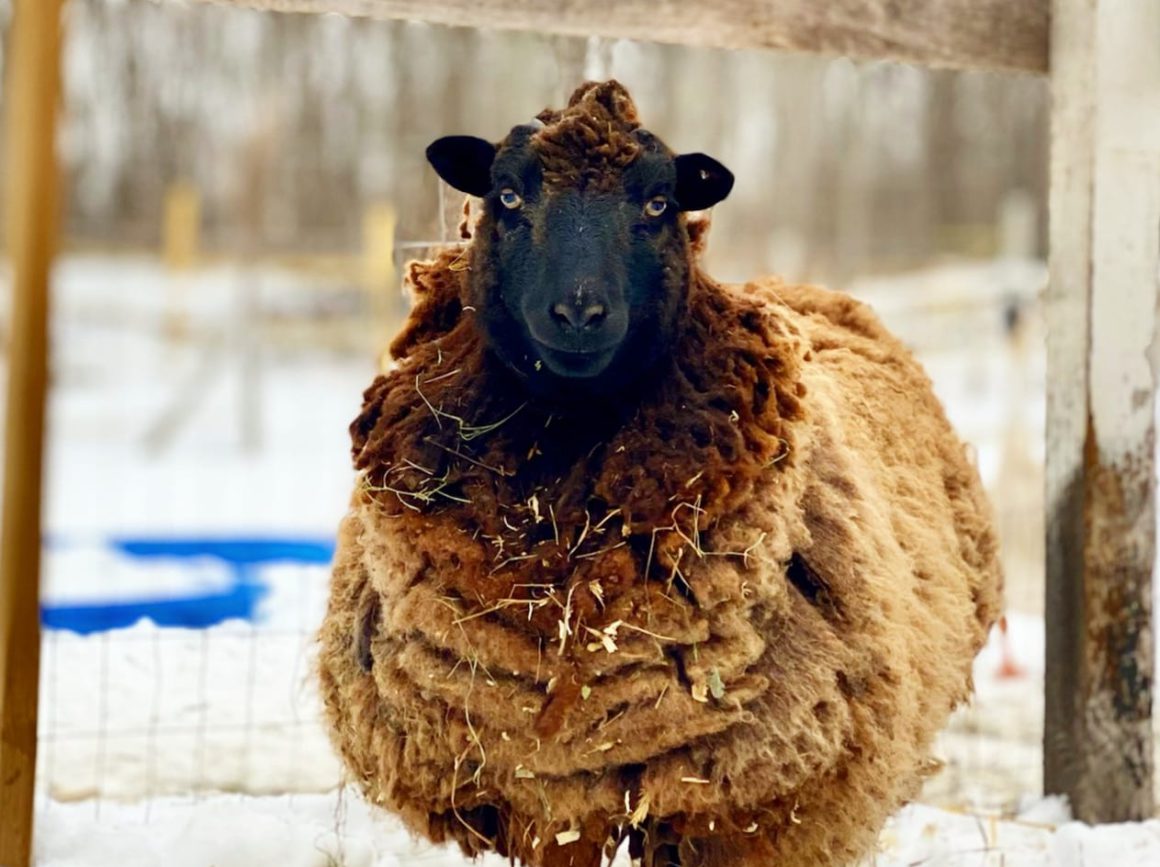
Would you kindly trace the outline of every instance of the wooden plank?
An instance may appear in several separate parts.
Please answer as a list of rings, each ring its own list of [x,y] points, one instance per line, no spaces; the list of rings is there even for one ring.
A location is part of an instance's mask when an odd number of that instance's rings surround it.
[[[400,293],[396,264],[396,232],[398,216],[393,204],[385,201],[374,201],[365,209],[362,222],[363,254],[362,282],[366,306],[373,320],[373,352],[377,353],[380,368],[385,370],[389,360],[389,347],[394,326],[392,319],[392,302]]]
[[[8,251],[12,270],[12,309],[10,321],[2,516],[0,520],[0,866],[25,867],[31,863],[34,783],[35,779],[40,634],[39,621],[39,579],[42,442],[47,369],[46,352],[47,288],[56,235],[57,213],[57,183],[55,153],[55,117],[59,94],[60,0],[16,0],[9,39],[6,141],[8,197],[6,203]]]
[[[417,20],[446,25],[523,30],[574,36],[596,36],[734,49],[765,48],[823,53],[867,59],[882,59],[942,67],[998,69],[1044,73],[1048,67],[1049,0],[776,0],[461,0],[208,0],[216,3],[288,12],[332,12],[348,15]]]
[[[164,199],[162,239],[162,254],[166,267],[172,271],[188,271],[196,266],[200,250],[201,196],[197,186],[187,181],[178,181],[167,188]]]
[[[1044,773],[1046,791],[1069,795],[1076,817],[1089,822],[1139,820],[1153,814],[1152,680],[1153,676],[1152,588],[1156,526],[1154,466],[1157,310],[1160,293],[1160,51],[1160,3],[1121,4],[1115,0],[1054,0],[1052,41],[1051,280],[1048,294],[1047,607],[1048,612]]]

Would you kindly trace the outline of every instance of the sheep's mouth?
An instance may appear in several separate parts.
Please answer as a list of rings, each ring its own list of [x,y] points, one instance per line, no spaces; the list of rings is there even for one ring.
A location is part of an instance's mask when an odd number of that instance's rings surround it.
[[[538,340],[534,340],[537,353],[543,364],[551,373],[564,378],[583,379],[596,377],[605,371],[611,363],[619,348],[619,343],[609,347],[588,351],[567,350],[550,346]]]

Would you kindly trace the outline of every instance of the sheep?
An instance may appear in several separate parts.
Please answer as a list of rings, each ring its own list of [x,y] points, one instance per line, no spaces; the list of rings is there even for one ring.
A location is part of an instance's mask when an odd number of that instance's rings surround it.
[[[934,769],[931,739],[971,688],[971,663],[999,612],[1001,578],[990,512],[976,472],[916,361],[867,308],[843,294],[766,279],[740,286],[718,284],[698,266],[706,225],[687,212],[712,207],[731,191],[732,174],[708,155],[678,155],[641,127],[627,90],[613,81],[581,85],[566,106],[515,128],[499,145],[461,135],[435,141],[427,156],[442,179],[484,203],[464,246],[408,267],[415,308],[391,347],[396,366],[373,382],[350,432],[359,481],[340,529],[329,606],[320,634],[320,682],[333,743],[365,796],[432,841],[456,841],[466,856],[492,851],[531,867],[597,867],[622,847],[644,867],[850,864],[871,850],[882,825]]]

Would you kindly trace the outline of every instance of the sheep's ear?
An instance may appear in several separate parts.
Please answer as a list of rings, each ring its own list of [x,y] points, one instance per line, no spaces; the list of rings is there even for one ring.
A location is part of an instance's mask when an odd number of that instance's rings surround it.
[[[726,167],[713,158],[701,153],[677,155],[676,160],[677,179],[675,198],[681,210],[700,210],[711,207],[726,198],[733,187],[734,176]]]
[[[496,154],[496,146],[481,138],[469,136],[448,136],[436,140],[426,150],[426,157],[439,176],[454,188],[477,197],[485,196],[492,188],[490,170]]]

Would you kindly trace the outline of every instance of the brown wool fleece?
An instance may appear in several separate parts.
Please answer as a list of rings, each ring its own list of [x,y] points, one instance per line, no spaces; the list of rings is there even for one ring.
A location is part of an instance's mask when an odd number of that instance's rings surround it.
[[[545,185],[608,188],[614,185],[618,172],[634,160],[641,151],[641,145],[634,134],[640,126],[635,106],[628,94],[616,81],[598,84],[590,82],[580,86],[570,97],[568,107],[561,111],[546,109],[536,117],[544,126],[532,139],[539,155]]]
[[[689,291],[672,357],[631,405],[601,414],[551,409],[529,400],[485,350],[475,318],[471,256],[451,251],[409,270],[416,306],[392,348],[398,366],[372,384],[351,434],[361,481],[340,531],[329,609],[321,633],[321,683],[334,743],[368,799],[400,814],[412,829],[436,841],[455,840],[468,855],[492,849],[535,867],[593,867],[621,841],[648,867],[667,865],[844,865],[869,852],[885,819],[919,790],[936,731],[970,692],[970,664],[998,613],[1001,580],[990,513],[977,476],[917,363],[864,306],[841,294],[769,280],[740,286],[719,285],[695,266],[701,228],[689,223]]]

